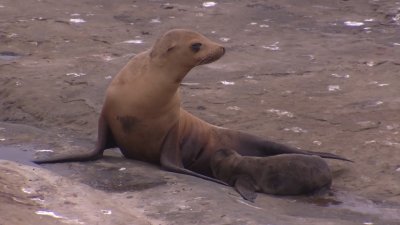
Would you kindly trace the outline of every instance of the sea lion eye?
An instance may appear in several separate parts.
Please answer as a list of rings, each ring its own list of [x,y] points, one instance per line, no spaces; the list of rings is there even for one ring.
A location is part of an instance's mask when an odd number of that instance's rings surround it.
[[[202,45],[201,43],[195,43],[191,45],[191,49],[195,52],[198,52],[200,49]]]

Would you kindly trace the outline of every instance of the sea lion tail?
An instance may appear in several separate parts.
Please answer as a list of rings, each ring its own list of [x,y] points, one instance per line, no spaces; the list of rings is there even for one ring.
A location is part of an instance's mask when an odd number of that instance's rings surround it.
[[[331,153],[324,152],[320,152],[305,150],[295,148],[285,145],[277,143],[271,141],[263,140],[260,145],[258,149],[254,149],[259,152],[256,154],[260,154],[263,156],[267,156],[281,154],[297,154],[312,155],[316,155],[321,157],[322,158],[326,158],[340,160],[344,161],[353,162],[353,161],[341,156]]]
[[[339,160],[346,161],[354,163],[355,162],[351,160],[346,158],[332,153],[323,152],[307,151],[303,151],[307,153],[305,154],[312,155],[316,155],[321,157],[324,158],[334,159]]]
[[[265,154],[263,156],[275,155],[280,154],[297,154],[312,155],[316,155],[325,158],[340,160],[344,161],[353,162],[353,161],[338,155],[331,153],[324,152],[320,152],[305,150],[295,148],[285,145],[269,141],[264,140],[263,142],[262,140],[262,144],[259,149],[256,150],[260,151],[261,149],[262,154]]]

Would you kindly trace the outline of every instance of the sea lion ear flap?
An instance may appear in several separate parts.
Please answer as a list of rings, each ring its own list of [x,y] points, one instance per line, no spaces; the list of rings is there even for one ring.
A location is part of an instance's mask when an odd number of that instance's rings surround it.
[[[157,46],[157,43],[156,43],[151,50],[150,55],[151,59],[152,58],[159,56],[162,56],[174,50],[176,46],[176,43],[172,43],[166,46]]]
[[[166,52],[167,53],[168,53],[174,50],[177,44],[175,43],[177,42],[174,42],[170,43],[170,44],[167,49]]]
[[[153,46],[151,50],[150,55],[151,58],[158,57],[162,56],[170,52],[175,48],[177,44],[176,41],[171,38],[170,35],[166,34],[157,40],[156,42]]]
[[[160,39],[158,39],[151,49],[150,52],[150,58],[155,58],[156,56],[160,54],[159,51],[159,45]]]
[[[252,179],[248,176],[243,175],[243,176],[238,177],[235,182],[234,185],[235,190],[241,195],[244,199],[254,203],[255,199],[257,198],[257,194],[255,189],[255,185]]]

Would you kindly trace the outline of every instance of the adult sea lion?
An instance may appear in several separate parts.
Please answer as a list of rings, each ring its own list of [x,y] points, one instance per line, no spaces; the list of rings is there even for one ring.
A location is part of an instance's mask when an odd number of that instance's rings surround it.
[[[304,151],[266,140],[249,134],[214,126],[194,116],[180,107],[179,87],[182,80],[191,69],[196,66],[213,62],[221,57],[225,52],[224,47],[191,30],[175,29],[167,32],[158,39],[152,48],[135,56],[127,64],[116,76],[111,82],[106,92],[105,100],[98,123],[98,138],[96,147],[92,151],[76,155],[39,160],[35,160],[36,163],[49,163],[73,161],[87,161],[101,158],[105,149],[119,147],[123,155],[127,158],[140,160],[160,165],[167,170],[199,177],[221,183],[212,177],[210,162],[211,157],[216,150],[223,148],[233,149],[242,155],[251,156],[268,156],[280,154],[293,153],[310,155],[315,154],[322,157],[347,160],[339,156],[328,153]]]
[[[315,155],[293,154],[284,154],[267,157],[258,157],[242,156],[230,149],[222,149],[215,152],[211,159],[211,166],[214,177],[225,182],[236,189],[244,199],[254,202],[255,198],[257,197],[256,192],[261,192],[269,194],[282,195],[295,195],[311,193],[324,188],[328,189],[331,186],[332,180],[331,170],[325,161],[320,157]]]

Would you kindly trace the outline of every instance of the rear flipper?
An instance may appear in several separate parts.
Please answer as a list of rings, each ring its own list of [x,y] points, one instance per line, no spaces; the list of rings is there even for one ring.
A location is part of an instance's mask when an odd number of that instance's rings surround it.
[[[108,148],[117,147],[111,132],[102,114],[99,119],[98,126],[98,138],[97,142],[96,147],[93,151],[85,153],[66,156],[58,156],[50,158],[44,159],[36,159],[31,162],[39,164],[50,163],[73,162],[93,161],[102,158],[104,150]]]
[[[256,136],[241,132],[227,129],[222,129],[217,132],[222,133],[222,139],[225,139],[224,144],[227,145],[223,147],[228,147],[234,149],[243,156],[257,156],[259,157],[276,155],[281,154],[298,154],[313,155],[317,155],[323,158],[328,158],[346,161],[354,162],[341,156],[336,155],[331,153],[302,150],[267,140]]]
[[[320,152],[312,151],[302,150],[298,150],[305,153],[303,154],[312,155],[316,155],[321,157],[322,158],[327,158],[341,160],[343,161],[354,162],[354,161],[348,159],[338,155],[332,153]]]

